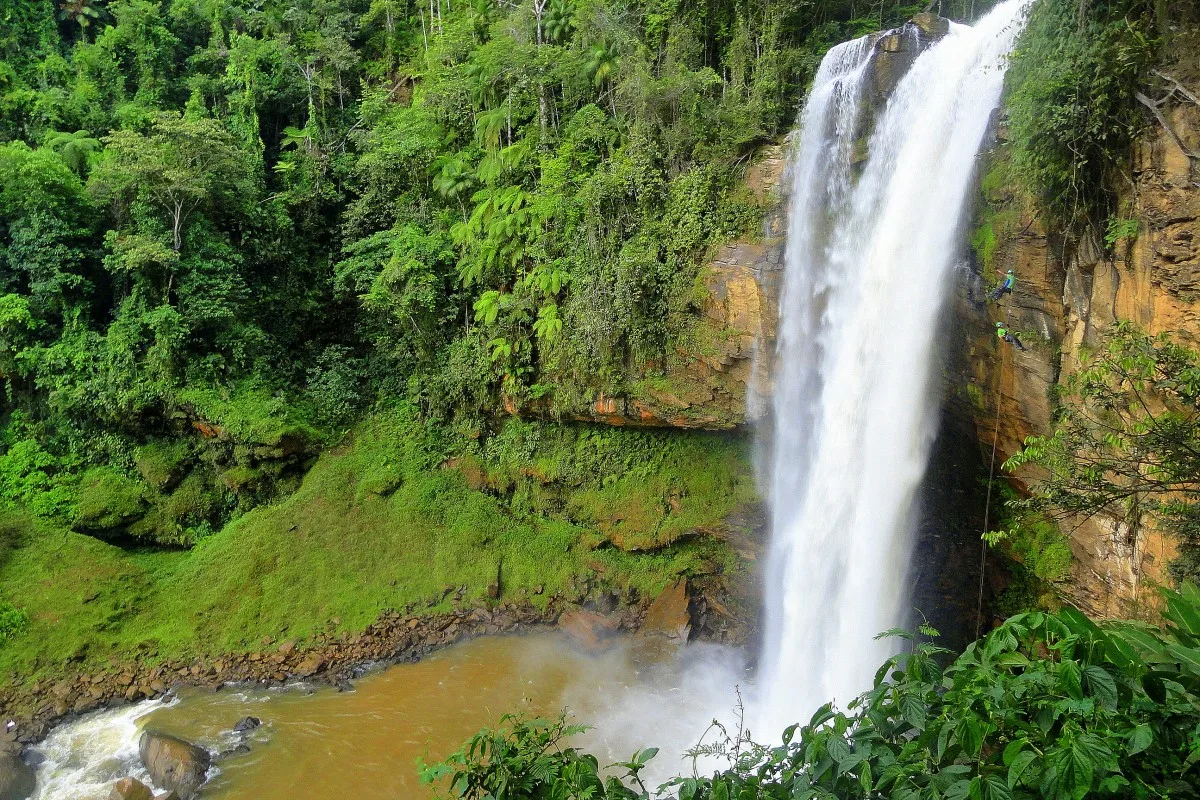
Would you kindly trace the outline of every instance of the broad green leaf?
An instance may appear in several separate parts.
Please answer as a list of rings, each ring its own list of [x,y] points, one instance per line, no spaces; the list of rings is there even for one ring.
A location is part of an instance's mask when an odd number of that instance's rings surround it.
[[[834,735],[830,735],[826,741],[826,749],[830,757],[840,764],[845,760],[850,757],[853,751],[848,743],[840,736]]]
[[[913,694],[905,694],[900,699],[899,705],[903,719],[919,731],[924,729],[926,724],[926,704],[921,698]]]
[[[1002,761],[1005,766],[1011,765],[1019,754],[1030,744],[1028,738],[1020,738],[1009,743],[1004,749],[1002,756]]]
[[[1019,753],[1013,760],[1009,767],[1007,778],[1007,784],[1010,789],[1017,786],[1022,776],[1027,769],[1037,758],[1037,753],[1031,750],[1026,750]]]
[[[1192,648],[1170,642],[1167,646],[1168,652],[1178,661],[1183,671],[1195,676],[1200,676],[1200,648]]]
[[[983,796],[985,800],[1012,800],[1012,793],[1010,788],[1007,783],[995,775],[988,775],[983,777]]]
[[[1113,709],[1117,707],[1117,685],[1112,676],[1102,667],[1094,665],[1086,667],[1083,671],[1083,676],[1089,692],[1100,705]]]
[[[965,754],[973,757],[977,755],[981,747],[983,738],[983,728],[978,720],[971,718],[966,718],[959,723],[956,733],[959,743]]]
[[[1153,732],[1150,726],[1146,722],[1138,725],[1132,730],[1127,738],[1127,753],[1130,755],[1135,755],[1144,751],[1153,743]]]
[[[1066,659],[1059,664],[1058,670],[1060,685],[1069,696],[1075,699],[1082,699],[1083,695],[1081,679],[1081,671],[1078,663],[1070,659]]]

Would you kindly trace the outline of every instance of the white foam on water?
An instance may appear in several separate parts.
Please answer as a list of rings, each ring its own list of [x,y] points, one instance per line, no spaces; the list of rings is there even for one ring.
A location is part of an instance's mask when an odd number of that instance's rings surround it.
[[[138,720],[174,701],[152,700],[86,715],[78,720],[55,728],[45,740],[33,749],[44,761],[37,767],[37,787],[31,800],[107,800],[114,781],[127,776],[133,776],[150,786],[150,779],[141,764],[138,754],[138,741],[141,731]]]

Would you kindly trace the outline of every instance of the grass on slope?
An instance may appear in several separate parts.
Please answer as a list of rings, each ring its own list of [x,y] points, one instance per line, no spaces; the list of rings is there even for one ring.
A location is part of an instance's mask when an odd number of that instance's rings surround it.
[[[361,630],[385,609],[438,601],[447,587],[467,586],[468,597],[483,597],[498,574],[506,598],[521,593],[540,603],[581,576],[599,574],[613,588],[654,593],[675,575],[733,563],[725,547],[708,539],[689,539],[649,553],[630,553],[604,545],[611,538],[600,529],[624,512],[630,533],[658,541],[673,540],[679,526],[712,524],[753,494],[742,442],[725,436],[568,428],[515,422],[473,459],[486,480],[445,466],[446,447],[404,410],[381,413],[356,429],[352,442],[321,457],[296,494],[275,505],[251,511],[188,551],[129,551],[10,512],[0,518],[0,597],[27,611],[29,626],[0,648],[0,682],[52,675],[69,659],[97,663],[134,654],[145,643],[161,658],[254,649],[264,636],[304,639],[324,630]]]

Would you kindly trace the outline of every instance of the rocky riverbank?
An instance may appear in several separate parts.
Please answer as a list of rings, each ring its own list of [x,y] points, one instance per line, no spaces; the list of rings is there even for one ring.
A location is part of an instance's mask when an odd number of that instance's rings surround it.
[[[697,639],[740,645],[754,636],[754,615],[744,610],[747,595],[716,575],[690,580],[681,577],[656,597],[628,597],[593,591],[573,602],[557,594],[542,605],[531,597],[480,604],[465,604],[463,587],[446,589],[452,610],[440,614],[412,607],[386,611],[360,634],[323,633],[310,642],[264,640],[256,651],[224,654],[190,660],[158,660],[152,646],[144,647],[139,661],[111,662],[107,668],[63,674],[58,680],[37,682],[0,690],[4,729],[0,733],[0,751],[15,754],[43,738],[53,726],[94,710],[162,696],[186,685],[218,690],[230,684],[278,685],[299,679],[347,688],[355,678],[378,666],[418,660],[436,649],[477,636],[518,633],[558,626],[583,648],[601,648],[619,633],[641,630],[680,642]]]

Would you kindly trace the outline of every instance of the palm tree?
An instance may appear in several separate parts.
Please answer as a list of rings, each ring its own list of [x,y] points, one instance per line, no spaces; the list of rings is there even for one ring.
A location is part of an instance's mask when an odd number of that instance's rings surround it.
[[[86,36],[86,32],[93,22],[97,21],[101,18],[102,10],[95,6],[92,0],[60,0],[58,7],[58,20],[72,22],[79,25],[81,37]]]
[[[90,136],[89,130],[78,130],[74,132],[53,132],[48,134],[43,145],[58,152],[64,163],[83,178],[94,157],[101,148],[99,140]]]
[[[598,88],[602,86],[616,74],[619,64],[619,59],[615,48],[607,43],[596,44],[591,48],[588,61],[585,68],[592,78],[593,84]],[[617,115],[614,87],[610,86],[605,94],[609,94],[613,116]]]
[[[546,41],[556,44],[561,44],[568,37],[573,26],[573,17],[574,9],[572,5],[564,0],[553,0],[545,17],[544,28]]]

